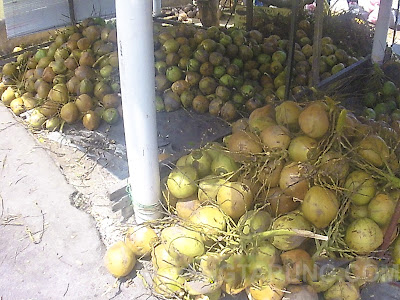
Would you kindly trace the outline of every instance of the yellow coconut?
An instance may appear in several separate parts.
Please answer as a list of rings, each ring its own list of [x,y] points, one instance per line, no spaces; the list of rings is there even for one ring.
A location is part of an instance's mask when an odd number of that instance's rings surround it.
[[[175,295],[179,295],[179,293],[183,291],[184,278],[181,275],[182,268],[172,267],[158,269],[153,279],[154,287],[155,292],[161,295],[168,297],[172,297]]]
[[[339,209],[339,202],[336,197],[335,193],[328,189],[321,186],[312,186],[306,194],[302,204],[301,209],[305,218],[309,221],[316,227],[320,229],[327,227],[330,223],[336,216]]]
[[[151,228],[147,226],[135,226],[128,229],[125,237],[125,241],[126,245],[130,248],[135,255],[140,257],[150,255],[152,249],[154,244],[158,241],[158,237],[155,231]]]
[[[219,189],[226,181],[225,179],[217,178],[213,175],[212,175],[204,177],[199,183],[198,194],[198,200],[202,203],[208,201],[212,202],[216,201],[217,194]]]
[[[284,193],[297,199],[303,200],[309,188],[309,181],[307,177],[308,173],[309,173],[308,166],[304,164],[292,162],[284,166],[281,173],[279,184],[280,187]]]
[[[189,218],[189,222],[190,221],[199,226],[199,227],[206,236],[212,234],[218,234],[219,231],[226,231],[226,223],[224,214],[221,211],[221,209],[215,206],[207,205],[209,206],[202,206],[196,209]]]
[[[386,143],[380,136],[374,135],[369,135],[360,141],[358,148],[358,153],[368,162],[372,164],[377,167],[383,167],[384,163],[388,161],[390,154],[389,149]]]
[[[329,126],[329,117],[327,111],[318,103],[312,103],[303,110],[300,114],[298,119],[301,130],[308,136],[312,138],[317,139],[322,137],[328,132]]]
[[[287,149],[289,145],[291,140],[289,130],[285,127],[281,125],[271,125],[265,129],[260,133],[260,137],[262,141],[262,143],[270,149],[277,150],[285,150]]]
[[[318,144],[316,140],[308,136],[304,135],[300,135],[292,139],[290,143],[288,148],[289,156],[290,159],[295,162],[305,162],[311,160],[314,155],[316,151]]]
[[[135,265],[136,261],[135,255],[130,249],[123,241],[119,241],[111,246],[107,251],[104,257],[104,262],[107,269],[113,276],[118,278],[123,277],[129,274],[133,269]]]
[[[194,194],[197,190],[196,180],[198,179],[197,172],[195,168],[188,166],[180,167],[173,170],[169,175],[167,180],[167,184],[168,188],[173,196],[180,199],[188,197]]]
[[[234,219],[239,219],[244,213],[252,208],[253,200],[253,194],[248,186],[240,182],[228,182],[221,186],[217,194],[217,202],[223,212]]]

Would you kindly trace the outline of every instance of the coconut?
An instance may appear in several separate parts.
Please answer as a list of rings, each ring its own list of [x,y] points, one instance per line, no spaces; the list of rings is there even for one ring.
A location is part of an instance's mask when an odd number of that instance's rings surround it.
[[[44,116],[48,117],[48,118],[53,116],[58,113],[58,112],[60,108],[60,104],[57,103],[52,101],[46,101],[40,106],[39,110]]]
[[[279,181],[279,185],[283,192],[288,195],[298,199],[303,200],[309,188],[309,181],[305,175],[310,173],[307,166],[301,163],[297,163],[291,162],[284,166],[281,172],[280,180]]]
[[[10,106],[10,107],[14,114],[18,116],[26,110],[25,108],[23,99],[20,97],[17,98],[11,101]]]
[[[193,300],[200,300],[204,299],[211,300],[217,300],[221,298],[221,289],[222,281],[221,277],[213,280],[208,277],[204,276],[199,276],[201,277],[196,277],[188,279],[185,278],[186,280],[184,284],[184,288],[186,292],[190,295],[194,296]]]
[[[240,182],[227,182],[218,190],[217,197],[217,202],[221,209],[225,213],[229,216],[234,219],[238,219],[247,211],[251,209],[253,202],[253,196],[252,192],[248,186]]]
[[[9,106],[12,101],[16,98],[15,93],[12,87],[9,87],[2,93],[1,98],[1,99],[4,105]]]
[[[43,69],[49,66],[49,64],[55,59],[52,57],[47,56],[42,58],[38,61],[38,62],[36,66],[36,69]]]
[[[333,267],[326,268],[323,266],[319,267],[315,263],[315,272],[309,273],[306,274],[306,279],[308,284],[318,293],[327,291],[331,287],[339,280],[345,276],[346,276],[346,271],[341,268],[331,268]]]
[[[284,229],[294,229],[307,230],[311,230],[311,224],[297,211],[289,212],[289,213],[278,218],[273,222],[272,227],[273,230]],[[294,249],[300,246],[304,241],[306,237],[297,236],[283,235],[281,236],[276,236],[272,238],[272,244],[277,248],[285,251]]]
[[[283,168],[283,162],[279,160],[272,160],[270,161],[265,163],[262,167],[257,170],[257,177],[258,181],[262,183],[265,187],[271,188],[276,187],[279,185],[280,178],[281,176],[281,172]]]
[[[51,83],[54,79],[56,75],[56,74],[52,68],[51,67],[47,67],[43,70],[42,79],[45,81],[49,83]]]
[[[17,67],[15,63],[10,62],[5,64],[2,69],[2,74],[7,76],[11,76],[15,75],[17,71]]]
[[[79,81],[82,81],[84,79],[93,79],[95,76],[95,74],[92,68],[88,66],[80,66],[76,68],[74,72],[75,76],[77,77]]]
[[[94,105],[92,98],[87,94],[82,94],[76,99],[75,103],[77,107],[80,112],[86,112],[93,109]]]
[[[36,129],[40,129],[46,120],[46,116],[43,115],[39,110],[35,109],[30,116],[28,120],[30,126]]]
[[[360,286],[370,282],[376,282],[378,278],[379,274],[379,271],[378,262],[372,258],[368,257],[366,257],[358,256],[355,261],[351,262],[349,266],[349,268],[353,275],[355,276],[357,285]]]
[[[226,180],[220,178],[216,178],[216,177],[212,175],[204,177],[199,183],[198,194],[198,200],[202,203],[207,201],[214,202],[216,201],[216,197],[219,189],[226,181]]]
[[[368,217],[368,205],[359,205],[351,204],[349,210],[349,215],[352,220],[356,219]]]
[[[189,221],[195,224],[200,226],[199,229],[207,236],[211,234],[217,234],[221,231],[226,231],[226,224],[225,217],[220,208],[215,206],[207,205],[203,206],[197,208],[192,214],[189,218]]]
[[[221,107],[221,109],[220,114],[222,119],[228,122],[233,120],[237,118],[238,114],[237,110],[235,106],[232,102],[228,101]]]
[[[318,139],[325,135],[328,131],[329,127],[329,119],[328,114],[324,108],[318,103],[313,103],[305,108],[300,114],[298,119],[301,130],[308,136],[312,138]]]
[[[348,174],[350,168],[349,164],[348,159],[338,152],[331,150],[321,156],[321,163],[319,167],[319,172],[323,177],[335,182],[340,181],[345,179]]]
[[[266,196],[266,200],[268,204],[269,204],[268,209],[273,217],[277,217],[285,214],[294,210],[300,205],[300,201],[294,201],[293,197],[287,195],[283,193],[283,192],[279,187],[275,187],[268,190]]]
[[[320,186],[312,186],[307,192],[301,205],[301,209],[305,218],[309,221],[316,227],[320,229],[327,227],[330,223],[336,216],[339,209],[339,202],[337,199],[335,194],[330,190]]]
[[[121,98],[116,94],[106,94],[108,95],[104,95],[104,96],[102,99],[102,103],[105,109],[106,108],[117,108],[121,101]]]
[[[46,120],[45,124],[45,128],[50,131],[54,131],[55,130],[61,125],[61,121],[60,117],[56,116],[55,116],[51,118],[47,120]]]
[[[154,245],[158,241],[158,237],[155,231],[151,227],[145,226],[141,226],[129,227],[125,236],[125,243],[137,257],[149,256]]]
[[[375,135],[369,135],[362,139],[358,146],[358,153],[368,162],[372,164],[377,167],[381,167],[388,161],[390,153],[387,145],[383,139],[379,136]]]
[[[206,151],[201,150],[197,149],[198,150],[193,150],[188,156],[186,161],[186,165],[191,166],[195,168],[199,177],[202,178],[210,174],[211,172],[211,168],[212,158],[208,155]]]
[[[113,276],[118,278],[123,277],[129,274],[133,269],[136,263],[136,259],[133,253],[127,245],[123,241],[119,241],[111,246],[107,251],[104,257],[104,263],[107,269]]]
[[[246,279],[247,281],[256,283],[261,281],[261,282],[270,280],[271,274],[271,269],[273,274],[274,268],[279,261],[279,253],[277,249],[268,241],[263,240],[257,242],[257,247],[254,247],[248,255],[247,261],[248,259],[247,274]]]
[[[102,112],[101,117],[105,122],[111,125],[117,123],[120,117],[119,116],[118,110],[115,108],[107,108]]]
[[[388,225],[391,220],[393,214],[395,209],[396,203],[389,195],[380,193],[375,196],[368,204],[368,217],[374,221],[380,226],[384,226]]]
[[[184,199],[179,199],[175,205],[176,213],[181,219],[188,219],[191,215],[197,208],[201,206],[201,202],[197,199],[196,195],[193,195],[189,197]]]
[[[256,282],[257,286],[252,286],[249,288],[249,292],[253,300],[258,300],[268,299],[273,300],[281,300],[284,294],[284,289],[287,285],[285,272],[281,266],[277,265],[273,265],[269,271],[266,277],[260,279],[259,282]]]
[[[179,95],[178,95],[170,90],[166,90],[163,95],[163,97],[165,108],[166,111],[169,112],[177,110],[181,107],[181,103]]]
[[[174,267],[167,267],[163,268],[157,270],[157,272],[154,277],[153,282],[154,289],[156,293],[160,294],[167,297],[174,297],[175,294],[179,294],[183,289],[184,279],[180,274],[182,269]]]
[[[69,102],[62,107],[60,112],[60,116],[66,123],[71,124],[77,121],[80,115],[79,109],[78,108],[74,102]]]
[[[171,257],[172,257],[178,261],[186,262],[188,265],[192,262],[195,257],[203,255],[205,251],[203,240],[201,234],[198,232],[179,225],[173,225],[162,230],[161,235],[161,240],[166,246],[166,248]]]
[[[256,135],[250,132],[242,131],[237,131],[231,135],[228,146],[229,150],[233,153],[236,160],[240,160],[244,158],[244,156],[239,154],[234,154],[235,153],[252,154],[261,153],[263,150]]]
[[[196,259],[196,265],[198,265],[198,269],[202,274],[203,275],[207,277],[213,281],[221,281],[221,271],[220,267],[222,262],[226,257],[226,255],[223,255],[219,253],[206,253],[206,254]]]
[[[256,210],[249,210],[251,211],[247,211],[239,220],[238,223],[238,227],[242,228],[242,232],[247,235],[248,234],[252,234],[262,232],[268,230],[272,222],[272,220],[271,215],[266,211],[260,210],[254,211]]]
[[[241,253],[233,253],[229,258],[224,261],[221,265],[222,274],[224,281],[221,287],[223,291],[231,295],[234,295],[239,293],[245,289],[247,284],[249,284],[246,279],[246,271],[248,263],[246,255]]]
[[[372,220],[368,218],[360,218],[353,221],[348,227],[345,236],[345,241],[349,248],[358,254],[368,254],[378,248],[382,244],[383,240],[383,235],[382,231],[376,223]]]
[[[221,153],[219,153],[217,157],[212,160],[211,167],[212,173],[215,175],[234,175],[235,172],[239,169],[239,165],[230,157]]]
[[[231,124],[232,135],[233,134],[239,131],[247,131],[249,128],[248,118],[242,118]]]
[[[327,300],[345,299],[348,300],[356,300],[360,299],[360,294],[359,290],[353,283],[347,282],[340,280],[324,293],[324,298]]]
[[[209,102],[208,98],[202,95],[197,95],[192,101],[192,107],[195,112],[202,114],[202,113],[206,113],[209,109]]]
[[[23,99],[24,105],[26,109],[26,110],[30,110],[34,108],[38,105],[38,100],[32,96],[26,93],[20,97]]]
[[[301,112],[301,108],[296,102],[290,101],[285,101],[275,108],[276,114],[276,122],[280,125],[286,126],[290,130],[296,132],[299,128],[299,126],[298,119]]]
[[[171,267],[185,267],[185,264],[183,264],[170,256],[166,248],[166,244],[159,244],[152,249],[151,256],[152,266],[153,264],[154,268],[159,269]]]
[[[197,186],[195,182],[198,178],[197,172],[195,168],[188,166],[177,168],[170,173],[167,180],[167,184],[168,188],[173,196],[180,199],[188,197],[194,194],[197,190]]]
[[[283,150],[287,149],[290,143],[290,138],[288,129],[280,125],[271,125],[263,130],[260,134],[260,137],[264,145],[271,149],[278,150]]]
[[[104,96],[112,93],[112,88],[104,81],[99,81],[94,85],[93,92],[96,98],[97,97],[99,99],[103,99]],[[75,78],[77,77],[72,77]]]
[[[312,138],[305,135],[301,135],[292,139],[290,143],[288,148],[289,156],[290,159],[295,162],[305,162],[311,160],[314,155],[316,151],[318,144],[316,140]]]
[[[49,68],[50,66],[56,75],[57,73],[57,75],[66,73],[67,69],[64,63],[64,60],[62,59],[58,59],[54,61],[53,61],[49,64]]]
[[[393,247],[391,251],[392,255],[393,261],[396,265],[399,265],[400,263],[400,238],[398,237],[393,244]]]
[[[353,204],[358,205],[364,205],[368,204],[371,199],[375,196],[376,188],[376,184],[374,179],[369,174],[365,172],[360,170],[356,170],[349,174],[346,179],[344,186],[346,190],[346,194],[352,202]]]
[[[68,90],[65,84],[56,84],[50,91],[48,95],[48,96],[51,101],[63,104],[68,102],[69,99]]]
[[[280,255],[284,268],[286,275],[286,281],[290,284],[301,284],[304,279],[304,275],[308,273],[313,271],[314,264],[312,259],[309,253],[302,249],[294,249],[285,252]]]

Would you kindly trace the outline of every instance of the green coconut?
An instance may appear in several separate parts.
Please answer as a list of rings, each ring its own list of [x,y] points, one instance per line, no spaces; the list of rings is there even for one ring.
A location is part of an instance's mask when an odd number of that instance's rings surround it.
[[[230,157],[221,153],[220,152],[218,156],[217,157],[213,159],[211,166],[212,173],[216,175],[231,175],[239,169],[239,165]]]
[[[348,227],[345,236],[345,241],[349,248],[358,254],[368,254],[375,250],[382,244],[383,240],[383,233],[379,226],[372,220],[368,218],[359,218],[352,222]]]
[[[298,211],[294,211],[289,213],[278,218],[273,222],[272,227],[273,230],[284,229],[292,229],[307,230],[311,230],[311,225]],[[272,244],[277,248],[285,251],[294,249],[298,247],[305,241],[305,237],[293,235],[292,236],[288,235],[282,235],[280,236],[276,236],[272,238]]]
[[[200,178],[202,178],[210,174],[211,172],[211,168],[212,158],[206,153],[208,152],[198,149],[196,149],[191,152],[188,156],[186,162],[186,164],[195,168]]]
[[[391,220],[393,214],[395,209],[396,203],[389,195],[380,193],[375,196],[368,204],[368,217],[374,221],[380,226],[384,226],[388,225]]]
[[[239,219],[238,224],[238,226],[242,228],[242,232],[245,234],[252,234],[262,232],[268,230],[272,222],[272,219],[270,214],[266,211],[261,210],[255,211],[256,210],[251,210],[247,212]]]
[[[371,199],[375,196],[376,189],[376,185],[375,180],[370,176],[372,175],[360,170],[356,170],[358,171],[354,171],[347,176],[344,186],[346,190],[346,194],[352,202],[353,204],[358,205],[364,205],[368,204]]]

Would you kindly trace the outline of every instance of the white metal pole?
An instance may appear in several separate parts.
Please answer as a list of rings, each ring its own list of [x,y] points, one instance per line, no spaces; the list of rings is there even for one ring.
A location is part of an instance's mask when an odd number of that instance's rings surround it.
[[[150,1],[136,0],[116,0],[117,31],[122,103],[124,114],[124,123],[129,173],[129,183],[131,187],[131,195],[134,207],[136,222],[141,223],[147,220],[155,219],[161,217],[161,210],[159,205],[160,195],[160,178],[158,160],[157,131],[156,124],[154,58],[152,11],[152,5]]]
[[[153,0],[153,16],[159,16],[161,13],[161,6],[162,8],[161,0]]]
[[[383,62],[384,57],[386,48],[386,44],[387,36],[391,14],[392,4],[392,0],[381,0],[379,9],[378,18],[376,24],[374,36],[372,52],[371,57],[373,62],[379,64]]]

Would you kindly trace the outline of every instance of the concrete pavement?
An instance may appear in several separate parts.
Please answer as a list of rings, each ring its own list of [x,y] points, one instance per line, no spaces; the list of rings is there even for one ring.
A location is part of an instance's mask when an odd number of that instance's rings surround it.
[[[87,214],[70,205],[69,196],[76,190],[68,184],[58,168],[46,151],[37,142],[30,133],[9,110],[0,104],[0,249],[0,300],[49,299],[140,299],[140,295],[146,292],[143,287],[135,288],[123,293],[114,287],[115,280],[103,266],[104,247],[100,240],[93,219]]]

